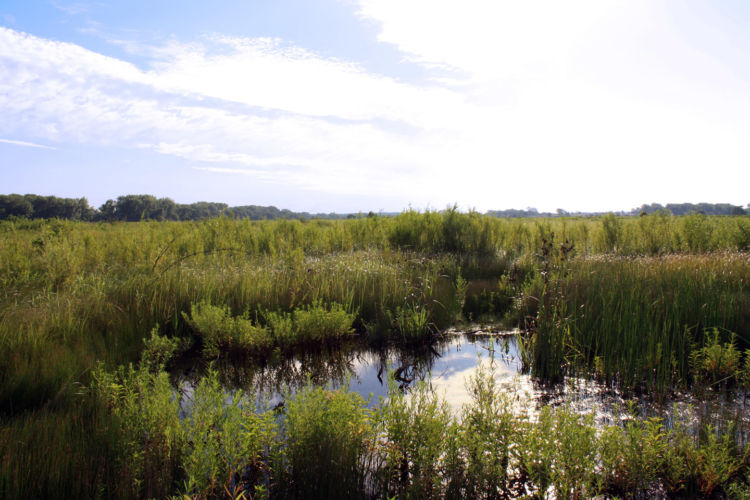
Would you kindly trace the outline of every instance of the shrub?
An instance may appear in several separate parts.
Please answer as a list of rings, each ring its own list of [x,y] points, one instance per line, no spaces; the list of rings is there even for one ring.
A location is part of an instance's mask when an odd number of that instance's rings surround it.
[[[232,317],[229,308],[225,306],[215,306],[206,301],[191,305],[190,317],[183,312],[183,316],[193,329],[201,335],[203,342],[203,355],[209,357],[215,357],[223,350],[230,350],[234,349],[263,351],[271,347],[272,342],[268,330],[264,327],[256,325],[247,317]]]
[[[633,418],[627,421],[624,427],[614,426],[608,426],[604,431],[600,439],[601,445],[602,479],[603,484],[611,491],[620,492],[631,492],[644,491],[653,482],[659,478],[664,465],[664,457],[668,450],[667,436],[661,419],[654,418],[643,421]]]
[[[183,342],[176,338],[168,338],[159,334],[159,326],[157,325],[152,329],[150,338],[144,340],[144,348],[141,354],[141,361],[154,367],[159,367],[164,365],[179,351],[185,347]]]
[[[392,375],[389,375],[389,396],[381,400],[376,415],[377,428],[383,441],[381,449],[384,462],[379,472],[379,481],[382,495],[390,497],[394,495],[400,498],[432,498],[441,496],[446,485],[442,474],[452,460],[448,454],[450,442],[456,439],[457,426],[445,401],[431,391],[423,381],[415,385],[408,396],[398,388]]]
[[[100,364],[93,374],[92,393],[102,401],[116,419],[122,438],[121,460],[123,473],[132,478],[134,490],[138,496],[145,498],[164,497],[171,491],[178,469],[184,442],[179,422],[179,402],[174,394],[167,373],[163,371],[152,372],[146,363],[138,367],[121,367],[114,373],[107,373]]]
[[[366,496],[365,488],[368,484],[369,463],[372,458],[371,451],[374,444],[374,430],[370,412],[366,407],[367,403],[360,395],[343,390],[333,391],[318,387],[307,386],[295,395],[286,399],[286,413],[283,423],[282,443],[275,462],[276,481],[273,495],[284,498],[362,498]]]
[[[602,217],[602,245],[604,250],[610,252],[617,252],[623,231],[623,225],[622,220],[612,213],[608,213]]]
[[[319,301],[315,301],[310,305],[294,310],[295,331],[298,339],[303,342],[321,342],[338,339],[354,332],[352,327],[356,314],[347,312],[342,304],[332,303],[327,307]]]
[[[690,363],[695,381],[713,384],[721,382],[733,382],[742,377],[741,353],[736,349],[734,335],[729,343],[720,344],[720,334],[718,328],[714,328],[705,330],[705,342],[703,347],[692,351],[690,355]]]
[[[708,219],[706,215],[698,213],[693,213],[682,218],[682,235],[689,251],[696,253],[705,252],[711,249],[711,242],[714,226]]]
[[[731,429],[720,433],[716,427],[709,425],[704,431],[705,439],[699,446],[697,467],[698,477],[698,485],[701,493],[709,498],[717,489],[724,489],[729,486],[730,482],[741,469],[742,465],[742,460],[737,451],[736,444],[732,436]]]
[[[424,308],[417,305],[405,305],[396,307],[395,311],[387,311],[388,316],[393,330],[399,332],[401,339],[407,342],[422,341],[428,338],[433,332],[433,328],[429,321],[429,312]]]
[[[528,475],[531,485],[539,496],[545,497],[550,488],[554,489],[556,496],[564,498],[593,497],[598,493],[598,489],[596,473],[598,442],[592,415],[579,416],[567,408],[552,409],[546,405],[540,413],[537,423],[528,422],[522,431],[519,451],[522,470]]]
[[[267,460],[265,453],[275,436],[273,415],[270,411],[262,412],[253,411],[253,402],[241,392],[230,393],[220,387],[217,373],[212,370],[200,380],[194,391],[191,404],[187,405],[186,414],[181,424],[187,445],[182,464],[186,476],[185,493],[203,498],[228,494],[234,499],[241,494],[251,498],[256,494],[261,494],[266,490]]]
[[[500,496],[509,497],[512,486],[509,475],[510,471],[518,468],[517,443],[520,437],[518,433],[520,419],[515,415],[510,394],[500,391],[495,378],[494,370],[481,363],[479,368],[466,384],[472,399],[471,403],[463,406],[458,438],[465,463],[465,481],[462,494],[468,498],[496,498]]]

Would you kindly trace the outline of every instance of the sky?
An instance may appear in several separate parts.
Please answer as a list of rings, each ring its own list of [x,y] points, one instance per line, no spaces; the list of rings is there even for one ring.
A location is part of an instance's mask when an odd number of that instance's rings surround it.
[[[150,1],[0,0],[0,192],[87,198],[94,207],[123,194],[151,194],[184,203],[212,201],[233,205],[268,205],[308,212],[352,212],[442,209],[448,206],[478,210],[534,207],[543,211],[625,211],[647,203],[750,203],[750,1],[654,0],[507,1],[495,0],[170,0]]]

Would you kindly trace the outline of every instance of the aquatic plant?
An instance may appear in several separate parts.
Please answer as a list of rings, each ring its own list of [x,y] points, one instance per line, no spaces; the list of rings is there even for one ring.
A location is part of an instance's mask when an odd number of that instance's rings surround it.
[[[451,211],[407,212],[395,217],[366,217],[345,221],[254,221],[220,218],[197,222],[86,223],[63,221],[0,220],[0,456],[13,458],[0,464],[0,497],[127,497],[135,495],[132,477],[139,461],[127,462],[125,450],[137,449],[112,408],[80,388],[93,385],[92,373],[101,361],[109,374],[143,357],[150,360],[150,372],[183,348],[196,332],[188,321],[193,306],[208,304],[219,309],[208,337],[208,355],[233,346],[276,346],[269,318],[280,318],[278,331],[293,332],[301,323],[314,343],[327,314],[344,318],[334,304],[357,316],[346,328],[373,339],[426,338],[455,322],[463,298],[465,311],[508,313],[522,321],[546,308],[534,327],[549,334],[530,347],[539,375],[549,379],[565,371],[596,371],[605,379],[627,387],[642,384],[665,388],[693,379],[689,353],[701,347],[704,328],[719,327],[725,344],[735,331],[737,352],[748,349],[750,300],[748,266],[748,217],[697,217],[689,219],[660,214],[637,217],[575,218],[510,220]],[[545,283],[536,254],[553,232],[558,243],[568,240],[576,249],[562,273]],[[461,446],[453,439],[442,467],[461,475]],[[749,355],[745,353],[737,383],[750,385]],[[147,478],[137,488],[163,492],[172,487]],[[478,278],[492,283],[484,295],[472,296],[472,282]],[[143,462],[143,470],[158,470],[157,458]],[[139,387],[159,386],[143,374]],[[468,281],[463,295],[460,276]],[[136,383],[127,390],[139,395]]]
[[[734,334],[729,342],[721,343],[720,334],[718,327],[705,330],[705,339],[703,347],[693,350],[690,354],[690,366],[694,379],[701,383],[730,385],[741,378],[741,352],[737,350]]]
[[[537,324],[538,334],[534,337],[532,371],[545,379],[558,375],[565,367],[597,373],[606,380],[631,388],[643,384],[663,391],[675,384],[685,384],[691,377],[690,354],[701,341],[704,328],[717,328],[737,333],[738,338],[750,338],[750,324],[747,311],[750,305],[750,260],[745,255],[725,254],[696,256],[676,256],[629,258],[614,257],[574,259],[568,263],[564,271],[553,275],[547,283],[541,280],[531,281],[526,286],[526,294],[540,297]]]

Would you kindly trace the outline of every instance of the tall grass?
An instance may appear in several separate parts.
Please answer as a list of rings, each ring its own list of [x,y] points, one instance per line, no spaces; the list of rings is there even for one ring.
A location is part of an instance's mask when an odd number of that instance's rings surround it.
[[[750,218],[652,215],[638,218],[507,220],[460,213],[455,208],[442,212],[406,212],[396,217],[373,217],[342,221],[244,221],[221,218],[200,222],[79,223],[66,221],[0,221],[0,401],[0,430],[4,457],[14,457],[2,471],[5,496],[52,496],[55,487],[63,497],[128,496],[136,492],[173,490],[174,485],[135,486],[112,474],[124,463],[125,434],[110,434],[113,408],[79,394],[81,385],[90,385],[92,371],[103,361],[107,374],[138,359],[155,324],[171,339],[207,335],[186,320],[195,305],[206,303],[222,308],[222,315],[234,322],[227,339],[246,345],[264,345],[265,336],[288,325],[294,337],[314,339],[327,324],[337,324],[333,338],[354,332],[369,339],[427,342],[461,315],[506,314],[512,306],[539,307],[530,297],[559,297],[548,304],[547,326],[539,325],[537,367],[581,366],[628,385],[651,379],[662,385],[687,379],[690,351],[703,348],[703,327],[720,327],[721,343],[729,342],[729,330],[736,332],[738,351],[748,346],[747,254],[736,253],[750,248]],[[547,284],[561,293],[545,293],[535,256],[554,233],[557,241],[569,240],[576,250],[568,275]],[[172,344],[149,349],[157,365]],[[61,464],[55,466],[46,450],[33,443],[46,440]],[[544,337],[545,328],[565,334]],[[336,322],[322,312],[341,316]],[[458,462],[444,462],[444,471]],[[527,294],[512,299],[524,287]],[[475,286],[477,278],[490,285]]]
[[[690,353],[703,345],[705,329],[716,327],[727,342],[734,331],[740,347],[750,345],[750,257],[746,253],[626,258],[614,256],[576,259],[563,264],[564,269],[558,269],[548,284],[539,279],[528,286],[527,294],[541,297],[539,330],[535,337],[534,371],[544,376],[559,373],[559,367],[584,368],[608,380],[631,388],[643,383],[663,389],[690,381]]]

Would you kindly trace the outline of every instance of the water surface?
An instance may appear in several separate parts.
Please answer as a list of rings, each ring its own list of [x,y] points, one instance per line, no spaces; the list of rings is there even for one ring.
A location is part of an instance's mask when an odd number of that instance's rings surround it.
[[[665,395],[625,393],[584,377],[567,377],[563,383],[552,385],[540,384],[523,372],[516,332],[492,332],[474,328],[471,333],[450,330],[433,346],[406,349],[391,347],[377,349],[356,343],[309,351],[290,357],[276,356],[262,362],[247,360],[219,360],[216,364],[223,384],[229,388],[244,390],[270,405],[280,404],[285,396],[308,384],[337,388],[345,386],[367,398],[372,408],[388,394],[388,372],[392,373],[398,386],[406,392],[417,382],[424,381],[458,413],[465,404],[472,403],[466,383],[481,365],[491,369],[501,390],[511,395],[519,412],[535,415],[543,405],[568,406],[580,413],[593,413],[597,422],[602,424],[630,418],[634,413],[641,417],[661,417],[669,427],[678,419],[696,429],[706,422],[722,426],[734,421],[740,442],[747,442],[750,430],[750,396],[747,392],[702,390],[698,391],[675,392]],[[191,385],[200,371],[191,368],[178,377],[184,392],[191,392]]]

